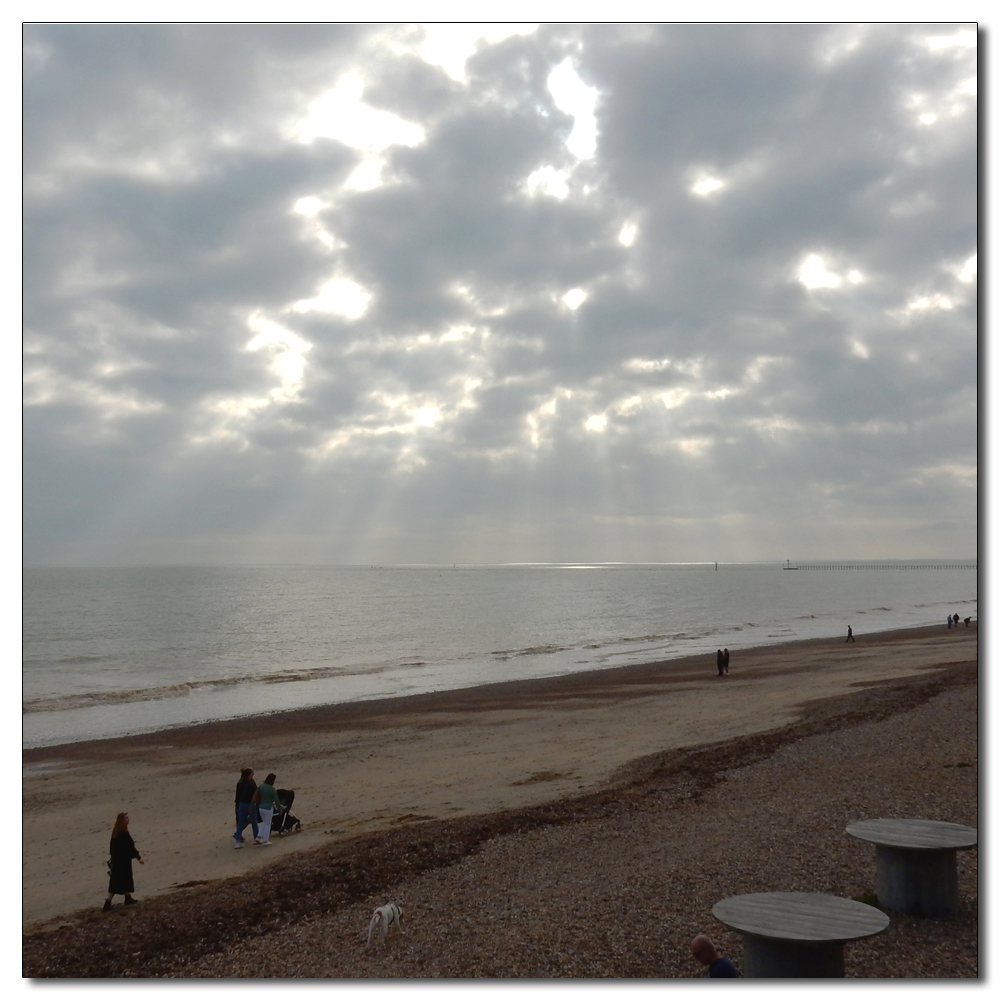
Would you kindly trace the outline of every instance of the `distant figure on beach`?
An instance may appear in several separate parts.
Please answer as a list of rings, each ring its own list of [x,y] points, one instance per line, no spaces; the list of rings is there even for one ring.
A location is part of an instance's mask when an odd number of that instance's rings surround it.
[[[971,616],[964,619],[964,623],[967,628],[970,627]]]
[[[951,614],[949,614],[947,619],[948,623],[948,627],[949,631],[952,628],[953,624],[953,619]]]
[[[258,842],[263,846],[270,846],[269,839],[274,811],[276,807],[280,812],[281,805],[274,784],[277,776],[271,772],[257,789],[252,801],[258,805],[261,819],[260,826],[260,836]]]
[[[847,637],[844,643],[856,642],[853,634],[853,630],[851,626],[848,626]]]
[[[256,813],[257,809],[254,799],[257,791],[257,786],[253,779],[254,771],[250,768],[244,768],[241,772],[241,778],[236,787],[236,830],[234,834],[235,848],[239,849],[244,846],[242,834],[247,825],[251,825],[255,843],[260,843],[259,830]]]
[[[103,910],[107,911],[111,909],[114,895],[123,894],[125,906],[137,903],[131,894],[134,890],[132,863],[133,858],[144,864],[132,838],[128,831],[129,815],[123,812],[118,814],[111,833],[109,869],[109,887]]]
[[[718,676],[723,676],[725,667],[725,658],[722,649],[717,649],[717,664]]]
[[[740,974],[732,962],[719,951],[711,938],[703,934],[698,934],[692,941],[690,947],[695,958],[703,965],[708,967],[708,978],[741,978]]]
[[[724,672],[727,676],[729,672],[729,668],[730,654],[728,648],[723,648],[723,664]]]

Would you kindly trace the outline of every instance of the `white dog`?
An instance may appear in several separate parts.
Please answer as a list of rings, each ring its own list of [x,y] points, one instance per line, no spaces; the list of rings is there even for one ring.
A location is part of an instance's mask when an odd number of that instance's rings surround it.
[[[403,912],[401,907],[395,903],[390,902],[382,906],[375,908],[373,915],[369,924],[367,946],[370,945],[373,933],[380,927],[380,938],[384,940],[391,926],[397,926],[401,933],[405,933],[402,927],[402,918]]]

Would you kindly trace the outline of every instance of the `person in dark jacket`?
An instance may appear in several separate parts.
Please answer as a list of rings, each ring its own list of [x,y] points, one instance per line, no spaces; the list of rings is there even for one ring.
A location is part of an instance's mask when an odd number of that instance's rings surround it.
[[[741,978],[740,974],[732,962],[719,951],[711,938],[703,934],[699,934],[691,941],[691,950],[697,960],[703,965],[708,967],[708,978]]]
[[[136,900],[131,895],[134,890],[132,863],[133,858],[144,864],[132,838],[128,831],[129,815],[123,812],[118,814],[111,834],[109,870],[110,874],[108,894],[103,909],[106,911],[111,909],[114,895],[123,894],[125,906],[135,904]]]
[[[722,649],[717,650],[716,660],[718,676],[723,676],[724,670],[724,657]]]
[[[235,848],[243,848],[243,830],[250,823],[256,844],[261,842],[257,820],[257,807],[254,800],[258,787],[253,779],[254,771],[250,768],[244,768],[241,773],[241,778],[236,787],[235,805],[236,809],[236,830],[234,834]]]

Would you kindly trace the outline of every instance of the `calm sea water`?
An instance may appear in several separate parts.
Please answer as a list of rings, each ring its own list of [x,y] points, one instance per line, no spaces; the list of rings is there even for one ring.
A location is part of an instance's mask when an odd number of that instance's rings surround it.
[[[788,573],[778,565],[656,565],[597,566],[337,567],[26,569],[23,576],[23,743],[30,747],[163,729],[184,724],[330,703],[363,700],[673,658],[727,646],[732,650],[798,638],[841,635],[850,623],[857,635],[889,628],[944,622],[949,613],[977,616],[977,573],[970,569],[804,569]]]

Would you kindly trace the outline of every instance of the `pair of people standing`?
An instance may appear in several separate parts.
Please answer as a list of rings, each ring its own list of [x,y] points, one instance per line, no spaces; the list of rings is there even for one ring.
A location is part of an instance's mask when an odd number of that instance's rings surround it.
[[[730,656],[728,648],[717,650],[717,663],[718,675],[722,676],[729,673],[729,662]]]
[[[244,768],[236,788],[236,831],[234,835],[234,848],[239,849],[244,846],[243,832],[247,825],[251,826],[255,844],[270,846],[270,830],[275,809],[280,809],[280,803],[274,785],[276,778],[274,773],[268,774],[263,783],[259,786],[254,782],[254,769]],[[258,825],[258,812],[261,821]]]

